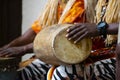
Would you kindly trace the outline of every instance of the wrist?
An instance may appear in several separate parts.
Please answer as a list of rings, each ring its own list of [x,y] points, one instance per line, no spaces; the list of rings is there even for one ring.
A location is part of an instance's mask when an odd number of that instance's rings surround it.
[[[98,23],[97,28],[98,31],[100,36],[102,36],[104,38],[108,37],[107,36],[107,32],[108,24],[106,22],[102,21]]]
[[[23,53],[25,54],[27,51],[27,49],[25,45],[23,48]]]
[[[90,27],[92,27],[90,33],[90,37],[94,37],[99,36],[99,32],[97,28],[97,26],[94,22],[93,25],[92,23]]]
[[[33,45],[31,44],[29,44],[23,47],[24,54],[25,53],[33,53]]]

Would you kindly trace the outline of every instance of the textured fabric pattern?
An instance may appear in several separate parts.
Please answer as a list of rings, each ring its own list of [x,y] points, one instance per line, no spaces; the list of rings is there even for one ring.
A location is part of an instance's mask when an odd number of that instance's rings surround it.
[[[20,71],[20,74],[21,80],[46,80],[46,75],[48,71],[48,70],[50,67],[50,65],[46,64],[43,62],[37,59],[33,61],[32,64],[29,65],[24,68]]]
[[[60,66],[55,69],[52,77],[52,80],[115,80],[115,64],[116,60],[114,58],[112,59],[108,59],[99,61],[93,64],[92,64],[85,66],[84,66],[80,64],[72,65],[64,66]]]

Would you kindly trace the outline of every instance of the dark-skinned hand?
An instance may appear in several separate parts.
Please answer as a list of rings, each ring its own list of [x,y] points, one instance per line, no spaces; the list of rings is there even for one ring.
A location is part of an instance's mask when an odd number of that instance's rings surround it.
[[[1,46],[0,51],[1,51],[10,47],[7,45],[6,45],[2,47]]]
[[[24,49],[24,47],[11,47],[6,49],[0,50],[0,57],[19,57],[24,55],[25,54]]]
[[[67,29],[67,33],[66,36],[68,39],[69,40],[73,40],[75,44],[76,43],[77,43],[81,40],[86,37],[94,37],[99,35],[99,32],[98,32],[96,24],[92,23],[93,24],[89,23],[78,23],[73,26]]]
[[[4,48],[0,48],[0,51],[4,50]]]

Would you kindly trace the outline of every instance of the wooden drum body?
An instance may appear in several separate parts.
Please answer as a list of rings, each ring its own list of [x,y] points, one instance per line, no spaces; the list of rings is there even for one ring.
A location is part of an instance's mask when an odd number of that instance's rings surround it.
[[[37,57],[44,62],[47,63],[56,65],[61,64],[74,64],[79,63],[86,59],[89,55],[91,50],[92,44],[91,39],[87,38],[86,38],[82,40],[77,44],[73,44],[73,42],[68,40],[65,36],[66,35],[66,31],[68,27],[73,26],[73,24],[55,24],[57,25],[53,25],[44,29],[39,32],[35,38],[34,43],[34,51]]]

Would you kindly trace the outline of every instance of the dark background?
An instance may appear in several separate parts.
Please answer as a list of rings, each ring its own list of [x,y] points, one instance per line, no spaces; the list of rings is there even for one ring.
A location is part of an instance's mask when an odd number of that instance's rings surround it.
[[[0,47],[8,43],[17,37],[21,35],[21,30],[22,26],[21,28],[22,20],[22,0],[0,0]]]

